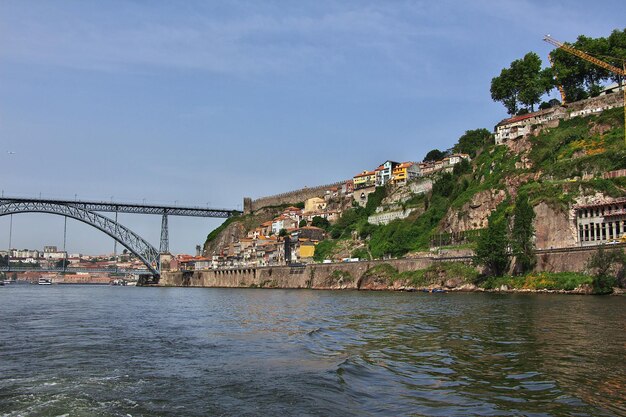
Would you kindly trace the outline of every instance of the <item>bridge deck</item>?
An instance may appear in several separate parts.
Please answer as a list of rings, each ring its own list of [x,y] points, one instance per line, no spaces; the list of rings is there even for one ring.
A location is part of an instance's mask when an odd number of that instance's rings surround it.
[[[201,217],[226,218],[241,214],[241,211],[235,210],[208,208],[196,206],[195,207],[187,206],[142,204],[115,202],[76,200],[44,199],[20,197],[1,197],[0,204],[4,204],[12,202],[34,202],[54,204],[59,204],[76,207],[87,211],[96,212],[116,212],[121,213],[144,214],[184,216]]]

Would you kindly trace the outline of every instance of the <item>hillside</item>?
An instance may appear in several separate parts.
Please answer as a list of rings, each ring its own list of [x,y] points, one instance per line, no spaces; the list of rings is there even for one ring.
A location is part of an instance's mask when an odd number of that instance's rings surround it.
[[[348,257],[370,258],[401,257],[428,250],[434,247],[454,247],[471,248],[481,230],[486,227],[489,215],[500,206],[503,213],[512,210],[512,202],[520,191],[527,193],[537,215],[535,221],[537,248],[573,246],[576,238],[571,207],[577,203],[626,195],[626,177],[603,178],[605,172],[626,168],[626,148],[624,144],[623,108],[614,108],[595,115],[562,120],[557,127],[534,126],[530,134],[509,141],[504,145],[495,145],[492,138],[471,150],[475,155],[471,162],[457,165],[452,172],[432,175],[432,190],[424,194],[410,193],[408,187],[401,190],[394,186],[378,187],[375,193],[368,195],[367,206],[343,209],[339,218],[327,227],[328,238],[316,246],[315,260]],[[228,221],[209,235],[205,244],[206,255],[220,253],[227,246],[263,223],[270,220],[289,204],[267,207]],[[414,210],[407,218],[393,221],[385,225],[368,224],[368,217],[390,204],[389,197],[402,193],[402,199],[395,205]]]

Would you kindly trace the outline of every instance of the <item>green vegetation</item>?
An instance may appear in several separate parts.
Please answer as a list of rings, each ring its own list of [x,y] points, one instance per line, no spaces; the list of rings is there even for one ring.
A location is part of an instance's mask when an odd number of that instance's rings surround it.
[[[382,263],[374,266],[369,269],[364,273],[363,278],[374,278],[379,281],[385,282],[390,285],[397,279],[398,275],[398,270],[390,264],[386,263]]]
[[[216,239],[221,233],[224,230],[232,223],[239,220],[239,217],[235,216],[227,218],[220,226],[219,226],[208,234],[207,238],[205,242],[205,245],[210,242]]]
[[[532,148],[528,156],[537,170],[541,170],[545,175],[557,180],[580,177],[585,173],[597,174],[608,171],[626,168],[626,151],[624,147],[623,108],[615,108],[603,112],[601,115],[582,118],[577,118],[561,121],[558,128],[545,130],[532,140]],[[605,129],[596,129],[596,127],[609,127],[603,134],[599,132]]]
[[[491,96],[494,101],[499,101],[503,103],[507,109],[508,113],[512,115],[517,114],[519,109],[534,111],[534,106],[540,103],[542,95],[549,92],[554,87],[554,83],[551,68],[542,69],[542,62],[538,55],[533,52],[529,52],[521,59],[516,60],[511,63],[509,68],[502,69],[500,75],[492,79],[491,84]]]
[[[535,217],[535,213],[532,207],[529,203],[526,193],[519,193],[515,203],[515,207],[513,212],[514,220],[511,238],[512,253],[516,258],[516,269],[518,273],[525,273],[530,271],[534,266],[536,262],[535,255],[535,246],[533,240],[535,232],[533,224]]]
[[[446,153],[437,149],[433,149],[426,154],[423,160],[423,162],[431,162],[443,159],[446,155]]]
[[[600,90],[600,84],[609,81],[620,83],[624,80],[618,75],[558,48],[553,50],[551,54],[554,66],[554,73],[563,87],[568,101],[575,101],[597,95]],[[620,69],[626,57],[626,29],[623,30],[614,30],[608,37],[592,38],[580,35],[574,43],[568,44],[575,48],[598,58]]]
[[[479,274],[477,270],[473,267],[460,262],[437,262],[425,269],[404,272],[400,273],[396,268],[387,263],[379,264],[369,269],[364,275],[366,277],[373,277],[390,285],[397,281],[415,287],[423,287],[433,285],[443,285],[446,280],[453,279],[457,280],[462,283],[473,283],[478,280]]]
[[[324,230],[328,230],[330,227],[330,223],[327,219],[320,216],[314,216],[311,223],[312,226],[324,229]]]
[[[453,148],[454,152],[459,153],[464,153],[470,155],[471,159],[475,157],[478,151],[493,143],[493,134],[487,129],[482,128],[480,129],[468,130],[460,137],[457,143]]]
[[[359,248],[352,251],[351,256],[353,258],[358,258],[362,260],[365,259],[370,259],[369,255],[366,249],[364,248]]]
[[[442,285],[449,279],[456,279],[464,283],[475,283],[479,277],[479,272],[472,266],[459,262],[440,262],[432,265],[425,269],[413,271],[409,271],[397,274],[396,279],[404,280],[410,285],[417,287],[433,285],[433,284]]]
[[[479,265],[484,265],[487,269],[487,274],[494,276],[502,276],[506,271],[510,262],[508,250],[509,243],[507,233],[507,220],[502,209],[505,205],[500,203],[499,209],[493,212],[489,217],[487,229],[480,235],[475,252],[474,262]]]
[[[320,242],[319,242],[315,248],[314,259],[317,262],[322,262],[323,260],[332,258],[332,254],[334,250],[337,245],[337,240],[325,240]]]
[[[547,290],[564,290],[571,291],[583,285],[592,285],[592,277],[586,274],[569,272],[553,273],[544,273],[537,273],[520,276],[507,276],[489,277],[479,283],[481,287],[487,289],[495,289],[505,285],[510,289]]]
[[[589,260],[587,264],[587,268],[592,271],[593,275],[592,285],[595,293],[602,294],[611,293],[613,288],[617,282],[618,271],[626,269],[626,256],[623,250],[618,248],[612,249],[605,249],[604,245],[600,245],[593,256]]]
[[[338,270],[334,270],[331,274],[331,278],[333,282],[340,284],[341,284],[354,281],[354,279],[349,272],[345,271]]]
[[[542,68],[542,61],[536,53],[530,51],[521,59],[514,60],[509,67],[502,69],[500,75],[493,78],[491,84],[491,96],[494,101],[502,102],[510,115],[519,115],[534,111],[535,105],[541,102],[541,97],[559,85],[563,87],[567,100],[571,102],[595,96],[601,92],[603,83],[613,81],[620,84],[624,81],[619,74],[607,70],[584,59],[578,57],[561,48],[556,48],[550,53],[553,63],[552,67]],[[623,62],[626,58],[626,29],[622,30],[614,30],[609,37],[591,38],[582,35],[572,44],[568,44],[576,49],[583,51],[621,69]],[[553,101],[549,103],[542,102],[540,108],[547,108],[559,103]]]

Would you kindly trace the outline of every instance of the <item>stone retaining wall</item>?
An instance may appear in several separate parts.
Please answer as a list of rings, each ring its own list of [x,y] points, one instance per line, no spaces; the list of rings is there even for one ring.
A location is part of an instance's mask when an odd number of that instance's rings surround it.
[[[364,278],[366,271],[373,267],[384,263],[389,264],[401,272],[424,269],[436,262],[451,261],[447,258],[426,257],[422,258],[323,264],[311,264],[301,267],[284,266],[219,270],[163,272],[159,286],[215,287],[242,288],[256,287],[277,288],[349,289],[366,289],[373,288]],[[588,247],[589,248],[556,249],[552,251],[541,251],[537,256],[536,272],[571,272],[584,271],[587,261],[598,248]],[[379,282],[375,289],[398,289],[393,286],[381,287]],[[455,261],[470,262],[470,257],[460,257]]]

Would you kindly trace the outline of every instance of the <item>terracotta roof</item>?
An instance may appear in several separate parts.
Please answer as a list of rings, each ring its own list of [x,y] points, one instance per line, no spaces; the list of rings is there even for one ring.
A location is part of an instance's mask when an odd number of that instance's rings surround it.
[[[363,172],[354,176],[354,178],[366,176],[375,175],[375,171],[363,171]]]
[[[300,227],[299,229],[310,230],[318,230],[322,231],[325,230],[317,227],[311,226],[302,226],[304,227]]]

